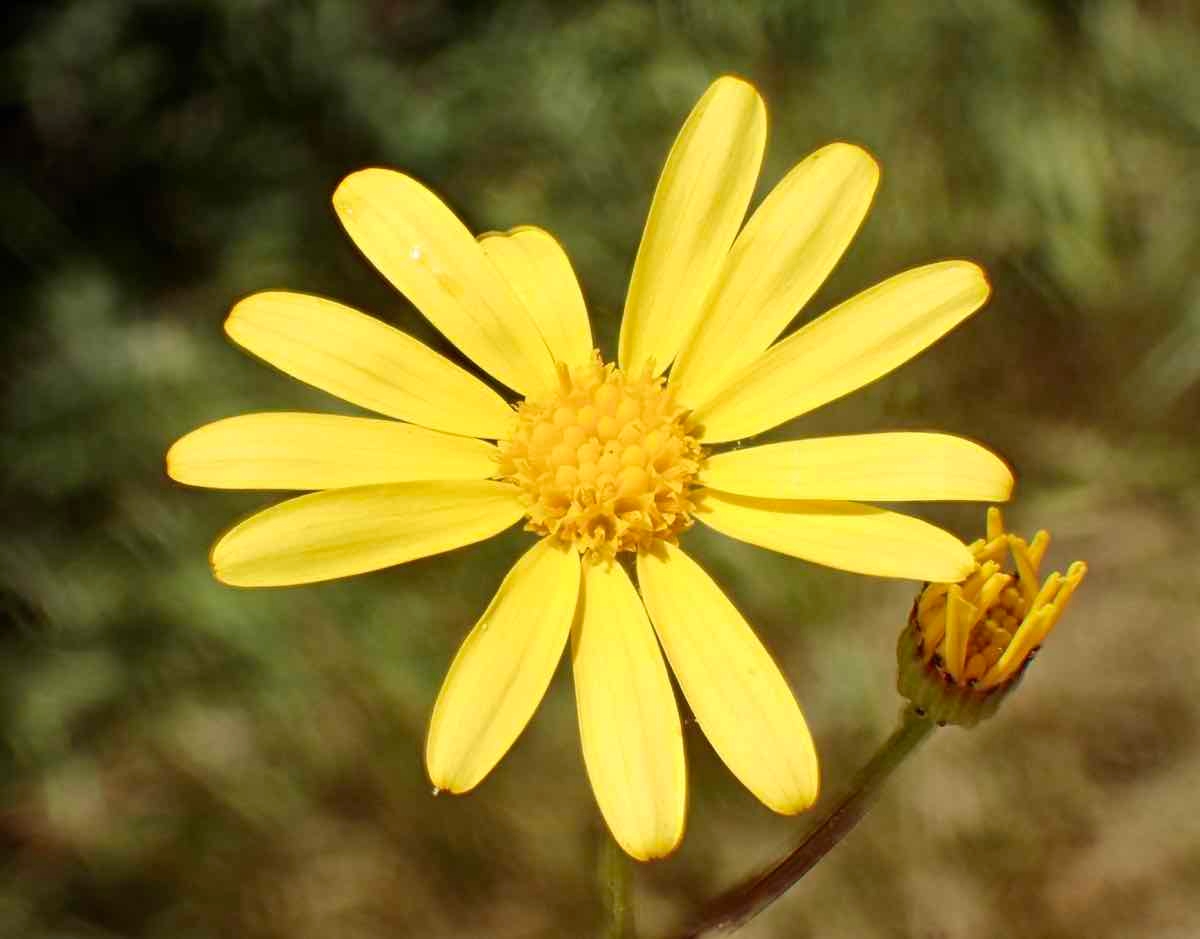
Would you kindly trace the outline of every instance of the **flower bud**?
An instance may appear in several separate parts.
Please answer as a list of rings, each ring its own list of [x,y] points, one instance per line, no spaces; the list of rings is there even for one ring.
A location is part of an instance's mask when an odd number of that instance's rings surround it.
[[[1061,616],[1088,567],[1082,562],[1074,562],[1064,576],[1056,571],[1040,582],[1039,569],[1050,540],[1049,533],[1040,530],[1030,542],[1005,531],[1000,511],[993,507],[988,510],[987,537],[971,545],[976,568],[961,584],[928,583],[914,602],[907,627],[898,641],[898,689],[917,709],[939,723],[970,727],[994,713],[1005,696],[1015,688],[1030,661]]]

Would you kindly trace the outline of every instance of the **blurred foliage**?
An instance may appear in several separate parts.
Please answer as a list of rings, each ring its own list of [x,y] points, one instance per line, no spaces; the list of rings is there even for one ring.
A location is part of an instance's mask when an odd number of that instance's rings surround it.
[[[1200,860],[1196,613],[1200,365],[1200,10],[1187,0],[652,3],[453,3],[448,0],[66,0],[8,5],[0,65],[3,474],[0,557],[0,936],[333,937],[587,934],[598,915],[592,870],[600,830],[579,757],[569,683],[562,674],[523,740],[475,796],[431,799],[419,758],[425,721],[449,657],[528,537],[515,532],[489,544],[347,582],[284,591],[234,592],[211,581],[204,555],[219,530],[269,497],[184,491],[164,479],[161,457],[171,440],[202,422],[247,410],[343,407],[232,350],[219,325],[234,299],[280,286],[338,297],[454,353],[354,252],[327,204],[339,177],[366,164],[394,165],[429,183],[478,231],[535,222],[559,234],[576,262],[604,350],[613,350],[625,283],[659,167],[684,114],[712,77],[731,70],[755,81],[768,101],[773,129],[760,193],[809,150],[838,137],[869,146],[886,170],[871,219],[828,285],[798,320],[905,266],[948,255],[980,259],[997,288],[991,307],[914,364],[781,433],[934,427],[981,437],[1011,458],[1021,475],[1017,527],[1048,526],[1061,536],[1051,561],[1088,557],[1094,574],[1018,698],[977,734],[939,733],[861,830],[747,936],[1196,935]],[[803,701],[825,758],[826,791],[834,794],[893,719],[892,648],[913,588],[825,571],[698,534],[688,538],[777,653]],[[771,857],[806,824],[772,817],[736,786],[690,727],[691,831],[679,856],[636,873],[641,917],[650,928],[673,922],[697,900]],[[971,539],[983,521],[979,507],[935,507],[929,514]]]

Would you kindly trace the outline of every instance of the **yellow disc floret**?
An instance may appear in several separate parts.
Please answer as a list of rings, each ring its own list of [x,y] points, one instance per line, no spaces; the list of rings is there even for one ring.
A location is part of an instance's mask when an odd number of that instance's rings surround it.
[[[520,487],[527,507],[528,529],[575,546],[582,553],[609,560],[618,552],[648,547],[655,539],[672,540],[691,523],[693,485],[702,454],[687,425],[687,412],[674,403],[672,391],[648,369],[639,376],[624,373],[595,354],[591,362],[572,368],[559,364],[559,386],[554,392],[526,399],[518,407],[518,426],[511,439],[500,444],[500,475]]]

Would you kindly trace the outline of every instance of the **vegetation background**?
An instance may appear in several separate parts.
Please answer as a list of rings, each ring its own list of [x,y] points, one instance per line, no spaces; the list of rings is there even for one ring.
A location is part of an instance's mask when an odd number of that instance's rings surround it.
[[[1021,480],[1009,516],[1017,530],[1052,529],[1054,567],[1085,557],[1093,570],[1073,609],[1001,715],[972,733],[943,730],[896,777],[874,814],[799,887],[746,930],[746,937],[1179,937],[1200,935],[1200,645],[1197,641],[1200,497],[1200,7],[1188,0],[1018,0],[452,3],[447,0],[69,0],[6,6],[0,67],[3,503],[0,515],[0,935],[16,937],[524,937],[592,934],[600,914],[594,875],[600,830],[578,751],[569,675],[562,673],[523,740],[475,795],[433,798],[420,761],[424,726],[450,656],[529,536],[521,534],[343,583],[244,593],[213,582],[205,552],[228,523],[273,500],[268,494],[187,491],[164,478],[163,451],[199,423],[247,410],[343,407],[231,348],[220,322],[240,295],[280,286],[337,297],[447,348],[344,238],[327,199],[343,174],[369,164],[396,166],[429,183],[478,231],[532,222],[558,233],[576,263],[605,350],[612,352],[625,285],[657,173],[685,113],[714,76],[735,71],[761,87],[773,122],[760,194],[805,153],[838,137],[865,144],[884,164],[884,184],[868,223],[828,285],[797,321],[908,265],[954,255],[980,260],[995,280],[991,305],[912,365],[780,434],[935,428],[982,438],[1011,459]],[[917,585],[835,573],[697,532],[687,537],[782,661],[819,740],[828,801],[893,726],[893,647]],[[678,855],[635,872],[640,922],[649,937],[795,841],[809,821],[773,817],[737,785],[690,726],[691,829]],[[948,506],[927,513],[970,540],[981,530],[982,506]]]

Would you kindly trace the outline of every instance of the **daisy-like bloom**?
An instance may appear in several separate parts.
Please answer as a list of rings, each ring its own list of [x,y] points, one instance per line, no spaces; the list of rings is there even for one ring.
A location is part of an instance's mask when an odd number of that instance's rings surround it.
[[[318,491],[282,502],[233,527],[214,547],[210,561],[220,581],[252,587],[310,583],[378,569],[482,541],[521,520],[540,539],[513,567],[453,661],[434,708],[425,752],[428,772],[437,789],[465,793],[489,773],[530,720],[569,641],[584,759],[602,814],[622,848],[639,860],[665,856],[679,843],[684,826],[686,783],[681,725],[666,663],[717,754],[752,793],[777,813],[797,813],[815,801],[819,777],[812,740],[795,698],[775,662],[722,590],[677,543],[696,519],[737,539],[832,567],[883,576],[952,582],[966,576],[974,561],[962,542],[930,524],[856,500],[1004,500],[1013,482],[1005,463],[972,441],[931,433],[896,433],[804,440],[719,452],[713,447],[757,434],[872,382],[919,352],[985,303],[990,288],[979,267],[950,260],[903,272],[841,304],[786,338],[775,341],[833,268],[865,216],[880,175],[875,161],[857,146],[833,143],[797,165],[743,224],[761,163],[767,131],[764,104],[749,84],[727,77],[713,83],[688,118],[666,160],[633,270],[615,364],[596,353],[581,291],[556,239],[536,227],[474,237],[436,195],[406,175],[383,169],[356,171],[332,197],[339,219],[362,252],[464,355],[518,397],[515,407],[483,381],[397,330],[336,302],[295,293],[263,292],[236,304],[225,326],[231,339],[288,374],[389,419],[298,413],[251,414],[216,422],[183,437],[168,453],[168,472],[178,481],[209,487]]]
[[[914,604],[907,627],[898,644],[899,690],[921,711],[940,723],[971,726],[994,713],[1005,696],[1016,686],[1030,661],[1061,617],[1069,601],[1086,574],[1088,566],[1080,560],[1070,565],[1065,575],[1055,572],[1042,581],[1038,572],[1050,541],[1049,533],[1041,529],[1030,542],[1005,531],[1000,510],[992,506],[987,515],[987,537],[970,545],[975,561],[971,574],[959,583],[935,583],[925,586]]]

